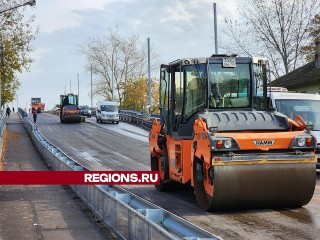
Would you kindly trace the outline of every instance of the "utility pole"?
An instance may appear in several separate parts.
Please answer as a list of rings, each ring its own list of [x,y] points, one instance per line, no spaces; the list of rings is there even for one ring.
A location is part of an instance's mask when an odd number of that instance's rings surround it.
[[[92,90],[92,73],[93,75],[92,70],[92,63],[91,66],[91,109],[93,107],[93,103]]]
[[[213,7],[214,21],[214,29],[215,45],[215,54],[218,54],[218,48],[217,33],[217,24],[216,9],[216,3],[213,3]]]
[[[114,101],[114,55],[112,52],[112,101]]]
[[[151,80],[150,65],[150,38],[147,38],[148,50],[148,104],[150,108],[151,111]]]
[[[79,73],[77,73],[78,89],[78,106],[80,102],[79,101],[80,97],[79,96]]]
[[[70,82],[70,93],[72,93],[71,90],[71,79]]]

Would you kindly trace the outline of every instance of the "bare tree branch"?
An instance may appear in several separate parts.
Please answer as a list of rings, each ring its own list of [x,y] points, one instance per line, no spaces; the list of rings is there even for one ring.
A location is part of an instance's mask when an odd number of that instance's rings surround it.
[[[110,101],[112,94],[112,73],[114,82],[115,98],[121,104],[125,101],[124,90],[128,82],[133,82],[144,77],[147,73],[147,50],[145,44],[140,43],[139,35],[134,33],[128,37],[124,37],[120,36],[117,29],[113,30],[110,27],[107,34],[103,38],[89,39],[79,45],[79,52],[86,57],[86,61],[85,70],[90,71],[92,65],[93,73],[99,78],[94,85],[94,95],[101,95]],[[151,47],[151,56],[153,64],[152,69],[159,66],[158,61],[158,53]]]
[[[245,4],[238,10],[242,18],[241,22],[226,20],[227,28],[227,33],[233,40],[224,45],[224,49],[235,52],[235,48],[238,52],[250,55],[258,55],[267,57],[271,60],[272,70],[274,73],[274,78],[291,71],[305,63],[302,57],[301,48],[310,40],[310,36],[306,32],[315,14],[319,12],[320,8],[320,2],[317,0],[307,0],[303,1],[297,0],[272,0],[268,1],[256,0],[247,0]],[[254,43],[249,45],[247,43]]]

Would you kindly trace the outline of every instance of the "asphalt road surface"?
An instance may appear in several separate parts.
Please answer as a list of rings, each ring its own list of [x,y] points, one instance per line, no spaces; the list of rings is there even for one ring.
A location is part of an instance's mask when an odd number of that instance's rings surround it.
[[[0,240],[13,240],[17,239],[30,240],[56,239],[79,240],[95,239],[99,240],[110,239],[118,239],[114,234],[97,221],[96,217],[81,201],[68,186],[52,185],[0,185]],[[10,117],[5,119],[6,123],[6,130],[3,137],[2,153],[0,163],[0,170],[11,171],[49,171],[48,166],[40,156],[26,130],[15,112]]]
[[[320,239],[320,177],[317,175],[317,183],[314,195],[310,203],[302,208],[294,209],[274,209],[254,210],[223,212],[208,212],[204,211],[198,206],[192,189],[190,188],[174,184],[168,192],[159,192],[151,186],[136,187],[126,186],[127,189],[163,208],[199,226],[208,231],[225,239]],[[77,124],[61,124],[58,117],[50,114],[39,114],[38,119],[38,123],[39,129],[43,136],[79,163],[91,170],[150,170],[148,142],[147,138],[148,133],[143,131],[139,131],[136,127],[120,122],[119,125],[113,124],[96,124],[94,118],[88,119],[88,122]]]

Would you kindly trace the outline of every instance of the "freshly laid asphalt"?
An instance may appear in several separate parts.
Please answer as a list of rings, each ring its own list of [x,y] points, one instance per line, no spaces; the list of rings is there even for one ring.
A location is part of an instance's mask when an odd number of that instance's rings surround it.
[[[0,240],[31,239],[74,239],[78,240],[97,239],[117,239],[115,235],[101,224],[95,217],[81,202],[75,195],[69,187],[57,185],[2,185],[0,188]],[[40,155],[23,125],[17,113],[12,113],[10,117],[6,119],[6,130],[4,134],[2,152],[0,163],[0,171],[27,170],[25,171],[39,170],[43,171],[50,170]]]

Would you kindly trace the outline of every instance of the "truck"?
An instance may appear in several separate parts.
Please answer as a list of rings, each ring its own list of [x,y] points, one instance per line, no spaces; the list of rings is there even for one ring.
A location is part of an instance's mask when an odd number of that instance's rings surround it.
[[[60,114],[59,112],[60,118],[60,122],[63,123],[80,123],[81,121],[81,117],[80,110],[78,106],[78,95],[77,95],[70,93],[68,93],[70,94],[60,95]]]
[[[295,119],[291,119],[281,113],[269,108],[267,98],[268,81],[267,76],[267,60],[262,58],[240,57],[233,55],[215,54],[210,57],[196,58],[183,58],[160,66],[160,100],[159,104],[160,112],[160,118],[154,120],[149,136],[151,170],[160,172],[160,184],[154,187],[160,191],[165,191],[172,182],[178,182],[182,184],[189,184],[193,187],[197,201],[201,208],[208,211],[226,209],[247,209],[264,208],[299,207],[308,203],[312,198],[316,182],[316,157],[314,153],[316,141],[310,132],[310,126],[305,123],[299,115]],[[262,88],[263,94],[258,95]]]
[[[45,103],[41,103],[41,98],[31,98],[31,108],[37,109],[37,112],[40,113],[43,111],[44,111],[45,107]]]

